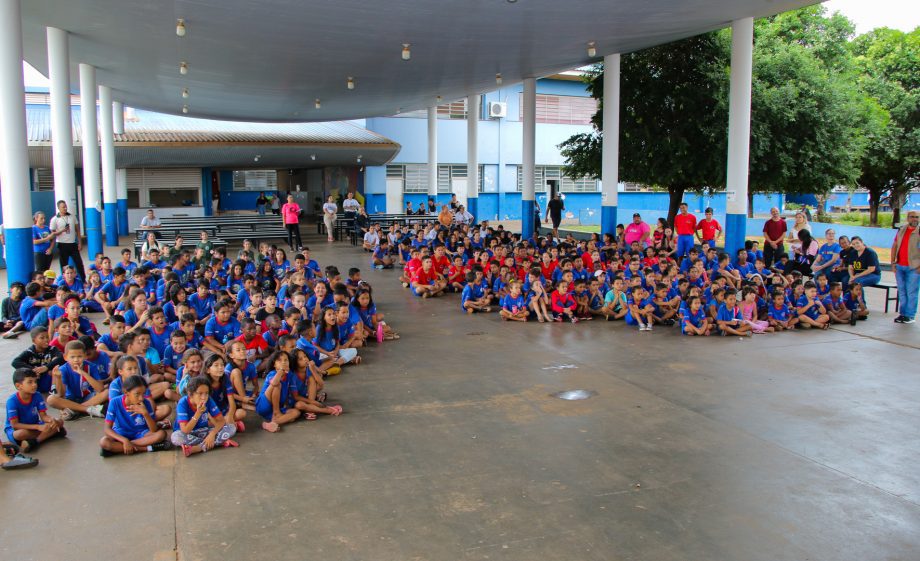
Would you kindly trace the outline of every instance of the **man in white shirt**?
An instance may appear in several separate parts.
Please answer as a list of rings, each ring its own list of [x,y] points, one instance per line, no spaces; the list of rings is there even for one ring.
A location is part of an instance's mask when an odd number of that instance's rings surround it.
[[[356,214],[359,210],[360,204],[354,197],[354,193],[348,192],[342,204],[344,214],[346,219],[354,219]]]
[[[57,242],[61,272],[72,261],[81,280],[86,281],[86,277],[84,265],[81,255],[82,247],[82,238],[79,224],[75,216],[69,213],[66,201],[61,200],[57,202],[58,213],[50,220],[49,229],[57,234]]]
[[[149,209],[146,214],[142,219],[140,225],[140,229],[148,230],[151,229],[160,228],[161,224],[160,220],[156,216],[155,218],[154,210]]]
[[[457,211],[454,216],[454,222],[459,225],[466,225],[471,224],[474,218],[472,214],[469,213],[464,205],[459,205]]]

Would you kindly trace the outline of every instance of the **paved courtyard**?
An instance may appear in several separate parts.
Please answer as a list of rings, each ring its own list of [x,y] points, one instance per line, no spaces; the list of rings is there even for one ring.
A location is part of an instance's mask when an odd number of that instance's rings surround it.
[[[683,339],[674,328],[642,334],[619,323],[503,324],[495,314],[470,317],[460,312],[457,297],[421,301],[400,287],[394,271],[372,271],[363,252],[341,243],[331,247],[310,235],[313,255],[322,265],[359,266],[374,289],[375,301],[403,339],[360,351],[366,362],[327,382],[331,402],[343,404],[345,415],[292,425],[279,434],[263,433],[251,419],[237,450],[220,450],[186,459],[173,452],[104,459],[97,454],[102,422],[85,418],[69,424],[69,439],[42,447],[38,469],[0,474],[0,560],[19,561],[126,559],[183,560],[317,559],[382,561],[483,559],[819,561],[920,560],[920,328],[892,324],[893,314],[881,315],[879,293],[869,290],[874,317],[853,327],[738,338]],[[568,389],[593,389],[598,395],[583,401],[562,401],[550,395]],[[0,363],[6,365],[28,342],[0,341]],[[0,380],[4,400],[11,390],[8,366]]]

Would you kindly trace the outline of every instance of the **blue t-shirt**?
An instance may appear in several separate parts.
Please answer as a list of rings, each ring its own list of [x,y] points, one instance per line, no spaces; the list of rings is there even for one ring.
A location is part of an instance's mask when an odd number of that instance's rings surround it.
[[[732,308],[728,308],[724,302],[719,308],[716,319],[718,321],[722,321],[731,322],[735,320],[741,320],[742,318],[741,312],[738,306]]]
[[[796,305],[798,308],[806,306],[811,302],[815,302],[816,304],[807,309],[803,314],[807,316],[812,319],[815,319],[821,315],[821,311],[817,304],[820,300],[818,298],[810,299],[807,295],[803,295],[798,298]]]
[[[836,299],[828,294],[821,300],[826,309],[830,309],[836,311],[842,310],[845,306],[843,297],[842,296]]]
[[[122,298],[128,285],[128,282],[122,282],[119,286],[113,281],[109,281],[102,285],[99,291],[107,296],[109,302],[114,302]]]
[[[507,311],[513,313],[517,313],[522,310],[526,309],[526,303],[524,297],[519,295],[519,296],[515,298],[508,294],[502,300],[502,308]]]
[[[213,296],[209,294],[203,298],[200,298],[197,292],[189,296],[187,300],[189,305],[196,313],[198,319],[202,319],[212,314],[212,309],[215,303],[215,300]]]
[[[29,402],[23,402],[18,393],[14,392],[7,400],[6,405],[6,416],[5,431],[11,440],[13,431],[11,423],[14,419],[23,424],[44,424],[40,416],[40,412],[46,411],[47,407],[42,395],[37,392],[32,396]]]
[[[79,403],[84,401],[94,395],[94,391],[92,387],[80,374],[73,370],[69,363],[64,363],[60,368],[62,381],[65,386],[65,395],[66,399]],[[94,368],[91,363],[84,361],[82,368],[94,378],[98,377],[92,374]]]
[[[784,303],[778,308],[772,303],[768,308],[768,317],[777,321],[784,322],[790,318],[792,314],[788,306]]]
[[[820,265],[826,265],[829,263],[833,264],[839,261],[839,255],[842,249],[838,243],[834,242],[835,243],[825,243],[820,246],[818,250],[818,253],[821,257]],[[833,265],[821,269],[820,274],[824,274],[831,269]]]
[[[43,309],[36,305],[37,300],[31,297],[26,296],[20,305],[20,316],[27,329],[30,329],[34,327],[33,322]]]
[[[296,343],[296,347],[304,351],[310,360],[314,362],[315,365],[319,366],[321,361],[318,350],[312,341],[301,336]]]
[[[49,226],[39,227],[33,224],[32,229],[32,236],[33,240],[38,240],[50,234],[50,230]],[[43,253],[49,249],[51,242],[50,240],[43,243],[33,245],[33,253]]]
[[[266,376],[256,401],[256,408],[260,415],[266,418],[270,418],[273,413],[273,407],[270,400],[265,395],[272,381],[276,375],[276,371],[272,370]],[[290,371],[286,376],[285,380],[281,381],[279,387],[280,391],[279,402],[279,407],[282,412],[286,411],[290,399],[291,387],[291,376]]]
[[[230,396],[236,393],[231,383],[229,375],[224,375],[215,387],[214,381],[210,379],[210,399],[215,403],[222,414],[225,415],[229,412],[229,402]]]
[[[101,336],[97,342],[97,344],[103,344],[110,351],[114,352],[119,350],[119,344],[113,339],[112,335],[108,333]]]
[[[161,355],[161,365],[172,368],[176,370],[180,367],[184,352],[176,352],[171,344],[168,344]]]
[[[313,312],[317,303],[316,295],[312,295],[306,302],[306,307],[309,320],[314,321]],[[334,299],[331,294],[327,293],[322,302],[320,307],[323,308],[334,305]]]
[[[461,295],[461,309],[463,309],[463,305],[470,300],[478,300],[482,298],[484,294],[484,290],[481,283],[468,283],[464,288]]]
[[[241,335],[241,328],[240,324],[236,319],[231,317],[227,323],[221,324],[216,317],[213,317],[205,323],[205,337],[213,337],[218,343],[222,345],[231,340]]]
[[[151,347],[157,351],[159,357],[161,358],[165,356],[166,349],[169,345],[170,338],[173,331],[168,324],[164,328],[164,332],[158,333],[152,327],[148,330],[150,334],[151,343]]]
[[[176,407],[176,419],[179,426],[181,427],[189,422],[195,414],[196,410],[189,401],[189,396],[183,396],[179,401]],[[209,397],[204,411],[198,420],[193,430],[207,429],[209,425],[209,417],[220,417],[222,414],[213,399]]]
[[[290,268],[290,262],[286,259],[280,264],[273,260],[271,263],[271,265],[275,275],[275,278],[280,280],[283,279],[286,273]]]
[[[848,310],[853,311],[857,311],[861,304],[865,307],[865,301],[863,297],[856,298],[852,296],[852,293],[848,292],[843,296],[843,301]]]
[[[686,333],[686,326],[689,324],[697,328],[701,327],[703,321],[706,317],[705,311],[702,307],[695,313],[688,309],[684,309],[681,318],[681,329],[683,333]]]
[[[327,352],[334,350],[337,345],[338,329],[328,329],[325,327],[319,327],[317,331],[316,336],[312,341],[314,346]]]
[[[143,415],[129,412],[126,408],[124,394],[119,394],[116,398],[110,397],[105,419],[106,425],[107,423],[114,432],[130,440],[135,440],[144,436],[149,432],[147,422]],[[144,399],[144,404],[149,415],[153,417],[154,413],[154,409],[149,399]]]

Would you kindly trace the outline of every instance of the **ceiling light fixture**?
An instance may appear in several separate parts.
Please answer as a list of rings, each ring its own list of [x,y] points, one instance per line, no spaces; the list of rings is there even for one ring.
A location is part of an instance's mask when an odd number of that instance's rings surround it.
[[[360,164],[362,160],[362,155],[358,155],[356,160],[358,161],[356,162]]]
[[[311,154],[311,157],[310,155],[311,160],[315,161],[316,160],[316,156],[315,154]]]
[[[261,157],[260,155],[255,155],[254,160],[255,162],[259,162]]]
[[[179,18],[176,25],[176,35],[179,37],[186,37],[186,32],[185,19]]]
[[[179,67],[179,71],[181,75],[186,75],[188,72],[188,65],[185,61],[181,61]]]
[[[321,107],[321,102],[319,98],[316,98],[314,104],[316,109],[320,109]]]
[[[596,45],[594,41],[590,41],[587,45],[587,52],[588,56],[592,58],[596,56]]]
[[[184,88],[182,91],[182,98],[184,98],[186,99],[190,97],[190,94],[188,88]]]
[[[502,75],[501,73],[497,73],[495,77],[496,83],[498,86],[502,85],[503,79],[502,80]]]
[[[347,89],[352,90],[356,89],[355,88],[355,81],[353,77],[348,77],[347,80]]]
[[[402,60],[407,61],[411,59],[410,43],[403,43],[402,46],[402,51],[401,56]]]
[[[185,114],[187,114],[189,110],[188,105],[183,105],[182,109],[182,113]]]

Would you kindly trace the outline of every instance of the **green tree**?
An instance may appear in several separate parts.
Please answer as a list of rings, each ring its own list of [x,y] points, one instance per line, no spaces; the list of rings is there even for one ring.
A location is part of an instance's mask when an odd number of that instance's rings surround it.
[[[852,34],[852,25],[840,15],[826,17],[819,5],[756,21],[752,95],[752,120],[749,198],[755,192],[826,193],[836,185],[854,182],[866,141],[862,129],[871,108],[854,86],[853,60],[845,39]],[[730,49],[730,31],[726,29],[623,56],[621,67],[620,175],[621,179],[667,188],[671,195],[668,219],[672,220],[685,190],[715,189],[724,186]],[[572,176],[600,176],[603,122],[600,109],[594,118],[595,132],[573,136],[560,146],[567,161],[566,172]],[[602,100],[602,67],[596,67],[586,75],[591,95]]]
[[[859,86],[877,105],[876,117],[868,131],[868,148],[860,163],[860,172],[857,183],[870,193],[870,224],[878,225],[878,205],[887,200],[893,209],[893,222],[899,222],[901,206],[910,189],[920,184],[920,27],[908,33],[881,27],[853,40],[852,47],[860,73]]]
[[[621,59],[620,149],[619,174],[621,179],[667,189],[670,196],[668,220],[672,220],[686,191],[699,191],[723,185],[725,178],[726,135],[727,112],[721,100],[726,96],[727,82],[726,68],[728,51],[724,35],[711,33],[625,55]],[[559,146],[567,162],[566,173],[572,177],[588,176],[599,177],[601,172],[602,109],[594,117],[595,131],[571,137]],[[603,74],[599,66],[585,77],[592,97],[603,100]]]

